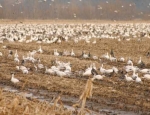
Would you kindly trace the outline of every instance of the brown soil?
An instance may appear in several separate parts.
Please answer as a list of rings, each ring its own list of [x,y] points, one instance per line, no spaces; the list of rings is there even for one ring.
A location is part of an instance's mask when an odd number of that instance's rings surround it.
[[[78,98],[82,93],[86,83],[87,78],[81,77],[75,75],[69,78],[67,77],[62,78],[55,76],[48,75],[44,74],[44,71],[35,72],[34,68],[28,75],[23,75],[21,71],[16,71],[16,65],[12,58],[7,59],[8,50],[14,50],[12,51],[18,50],[19,58],[22,59],[22,55],[26,55],[28,51],[31,51],[39,48],[39,44],[33,43],[26,44],[24,43],[10,43],[4,42],[6,43],[0,45],[0,51],[5,55],[2,57],[0,57],[0,83],[14,87],[20,90],[28,91],[28,89],[32,89],[45,90],[50,93],[55,92],[62,95],[74,98]],[[135,65],[141,56],[142,60],[146,63],[146,67],[150,69],[149,58],[146,57],[146,53],[150,50],[150,39],[143,39],[143,41],[139,41],[135,40],[119,42],[117,40],[103,39],[101,40],[97,40],[97,45],[87,44],[81,41],[77,44],[75,44],[71,41],[67,43],[55,44],[41,44],[42,48],[45,52],[42,54],[36,54],[35,58],[36,57],[40,57],[42,64],[43,64],[49,67],[51,66],[51,60],[54,60],[56,58],[53,54],[53,49],[58,49],[58,51],[63,51],[63,49],[69,50],[74,49],[75,53],[76,53],[77,57],[61,56],[57,57],[58,60],[67,62],[70,61],[72,65],[72,70],[74,73],[84,68],[94,62],[98,69],[101,64],[98,60],[86,59],[82,59],[78,57],[82,53],[82,50],[89,52],[93,55],[101,56],[103,54],[110,51],[110,49],[113,49],[116,57],[124,56],[126,60],[130,56],[133,61]],[[150,106],[150,81],[143,80],[143,84],[132,83],[128,83],[124,80],[120,80],[118,75],[114,75],[113,77],[109,78],[105,78],[101,81],[94,81],[93,96],[86,101],[91,103],[91,107],[87,106],[86,107],[91,110],[96,111],[100,111],[106,108],[110,108],[113,110],[127,111],[133,112],[136,114],[142,114],[144,115],[149,114]],[[121,69],[126,63],[103,61],[107,64],[104,65],[105,68],[109,68],[115,66]],[[15,71],[16,73],[15,77],[19,79],[21,82],[17,84],[13,84],[9,81],[11,77],[10,72]],[[7,49],[2,49],[3,45],[7,45]],[[28,67],[33,67],[33,64],[29,63],[31,64],[27,64]],[[50,95],[46,95],[47,97]]]

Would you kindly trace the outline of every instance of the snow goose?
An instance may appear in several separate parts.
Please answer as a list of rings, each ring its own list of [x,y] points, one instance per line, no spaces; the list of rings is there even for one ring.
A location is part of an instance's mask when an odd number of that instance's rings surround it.
[[[89,57],[87,53],[86,55],[84,51],[82,54],[83,59],[84,58],[87,59]]]
[[[45,74],[53,74],[54,76],[55,72],[53,69],[48,69],[46,65],[45,67],[46,71],[45,69]]]
[[[106,73],[105,72],[105,69],[103,67],[103,63],[100,68],[101,75],[102,74]]]
[[[128,82],[134,81],[131,77],[127,76],[127,73],[125,76],[125,80]]]
[[[150,74],[145,74],[142,78],[149,80],[150,80]]]
[[[122,57],[119,59],[118,60],[118,61],[123,62],[126,60]]]
[[[92,67],[88,67],[83,74],[83,76],[89,76],[93,73],[91,73]]]
[[[139,72],[145,74],[150,73],[150,69],[143,69],[139,70]]]
[[[119,69],[113,66],[113,68],[112,68],[116,74],[117,74],[119,70],[117,70]]]
[[[141,56],[138,62],[138,64],[141,64],[142,60],[141,61]]]
[[[75,54],[72,48],[71,55],[71,56],[75,56]]]
[[[97,71],[93,68],[92,68],[91,72],[93,76],[94,79],[101,80],[103,79],[103,76],[102,75],[98,75]]]
[[[107,59],[109,59],[108,51],[106,54],[102,55],[102,58]]]
[[[30,69],[31,68],[27,68],[27,69],[22,70],[23,74],[28,74]]]
[[[39,69],[43,69],[44,67],[44,65],[39,63],[38,62],[37,66]]]
[[[112,57],[111,54],[109,58],[111,62],[116,62],[118,60],[114,57]]]
[[[16,58],[18,58],[19,57],[17,51],[17,49],[14,56]]]
[[[59,56],[59,52],[58,54],[57,49],[54,49],[54,56]]]
[[[142,81],[140,77],[139,78],[137,73],[137,76],[135,80],[136,83],[142,83]]]
[[[14,83],[14,84],[19,82],[19,80],[18,79],[14,77],[14,73],[12,73],[11,82]]]
[[[42,53],[43,53],[43,51],[41,47],[41,45],[37,52]]]
[[[133,63],[131,59],[129,58],[127,62],[128,65],[132,65]]]
[[[15,56],[14,61],[19,64],[20,61],[17,56],[16,58]]]
[[[138,76],[138,72],[136,75],[135,70],[136,69],[133,69],[133,73],[132,78],[134,81]]]
[[[56,70],[56,75],[60,77],[62,77],[66,76],[66,73],[62,71]]]

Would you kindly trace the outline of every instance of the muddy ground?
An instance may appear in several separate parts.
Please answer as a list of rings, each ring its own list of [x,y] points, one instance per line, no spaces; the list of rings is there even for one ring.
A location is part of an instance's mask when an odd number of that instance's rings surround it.
[[[143,39],[141,42],[136,39],[129,41],[123,41],[119,42],[116,40],[104,39],[100,39],[102,40],[97,40],[97,44],[88,44],[81,40],[78,44],[73,43],[72,41],[68,42],[64,42],[60,44],[41,44],[42,48],[45,52],[42,54],[36,54],[36,58],[41,58],[41,63],[50,68],[52,64],[51,61],[56,59],[56,56],[53,55],[53,49],[58,49],[61,53],[65,49],[71,51],[72,48],[76,54],[76,57],[64,56],[58,56],[57,58],[58,60],[67,62],[70,61],[72,65],[73,76],[69,77],[65,77],[61,78],[57,76],[49,75],[45,74],[43,69],[36,72],[34,68],[32,63],[25,64],[26,66],[32,68],[27,76],[21,72],[16,70],[16,63],[14,62],[14,58],[7,58],[8,54],[8,50],[14,50],[12,51],[18,50],[19,58],[22,59],[22,56],[27,54],[30,51],[39,49],[39,44],[33,43],[25,44],[27,43],[9,43],[6,41],[2,44],[0,44],[0,51],[4,54],[0,59],[0,82],[2,89],[5,86],[9,86],[16,89],[21,92],[27,92],[32,93],[37,96],[42,96],[42,100],[51,100],[61,94],[61,99],[64,104],[71,106],[75,104],[84,89],[88,77],[82,77],[77,74],[79,70],[83,70],[92,63],[94,62],[98,69],[101,65],[101,62],[99,60],[85,59],[79,58],[83,50],[99,57],[103,54],[113,49],[116,57],[118,58],[123,56],[126,59],[130,57],[133,61],[135,66],[140,56],[146,64],[146,68],[150,68],[150,60],[146,55],[150,48],[150,39]],[[86,106],[87,109],[97,112],[97,114],[109,114],[116,115],[114,114],[121,115],[125,114],[132,115],[146,115],[150,114],[150,81],[144,80],[142,84],[132,83],[127,83],[126,81],[119,78],[119,75],[115,75],[112,77],[105,77],[104,80],[98,81],[94,81],[94,85],[93,94],[92,98],[87,99]],[[111,62],[104,59],[104,68],[110,68],[115,65],[117,68],[122,69],[122,67],[126,65],[126,62]],[[11,80],[11,72],[16,72],[15,77],[19,79],[21,83],[15,84],[11,83],[10,78]],[[8,47],[5,49],[1,47],[4,45]],[[142,77],[142,75],[139,76]]]

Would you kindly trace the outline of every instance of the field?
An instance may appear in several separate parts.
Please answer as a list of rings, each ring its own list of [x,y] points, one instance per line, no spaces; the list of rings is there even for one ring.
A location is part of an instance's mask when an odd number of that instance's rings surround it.
[[[3,56],[0,57],[0,84],[1,90],[0,101],[3,102],[0,106],[0,113],[5,115],[12,111],[14,115],[24,112],[24,115],[33,114],[37,114],[36,106],[38,109],[38,114],[40,115],[44,112],[49,115],[56,114],[78,114],[74,111],[80,111],[81,106],[77,107],[72,106],[77,103],[81,94],[82,94],[85,88],[86,83],[90,76],[84,76],[79,72],[83,73],[87,67],[88,67],[93,63],[95,63],[97,70],[98,74],[101,74],[99,70],[102,64],[104,64],[104,68],[108,69],[114,66],[121,70],[126,66],[128,58],[132,59],[135,67],[141,56],[143,62],[145,63],[145,68],[150,69],[149,57],[146,56],[150,48],[150,39],[146,38],[140,40],[140,41],[135,38],[128,41],[126,40],[118,41],[118,39],[96,39],[96,44],[91,44],[96,38],[91,38],[90,43],[86,43],[83,39],[77,43],[72,40],[65,42],[48,44],[44,43],[39,44],[35,42],[27,43],[12,42],[4,41],[0,46],[0,51],[2,52]],[[91,114],[110,115],[148,115],[150,108],[150,81],[142,78],[142,83],[128,82],[124,79],[120,79],[120,74],[114,74],[110,77],[105,77],[101,80],[93,80],[93,89],[91,97],[87,98],[86,102],[85,107]],[[17,49],[20,61],[23,55],[25,56],[29,51],[38,50],[40,45],[41,45],[43,53],[36,53],[34,58],[39,58],[44,66],[44,68],[36,71],[32,62],[28,62],[23,65],[31,69],[28,74],[23,74],[21,70],[17,70],[16,66],[21,64],[21,60],[19,63],[14,62],[14,57],[8,57],[9,53],[9,50],[12,50],[14,54]],[[71,62],[71,70],[72,74],[69,76],[60,77],[56,75],[49,74],[45,74],[45,65],[49,68],[52,66],[56,59],[63,62]],[[114,62],[101,58],[102,55],[106,53],[110,53],[112,48],[116,58],[124,57],[126,62],[119,62],[121,61]],[[75,56],[53,56],[54,49],[58,49],[58,52],[63,52],[64,50],[71,51],[73,49],[75,53]],[[98,56],[98,59],[87,58],[87,59],[81,57],[83,50],[88,54],[90,52],[91,56]],[[15,72],[15,78],[19,79],[20,82],[15,84],[11,82],[11,72]],[[139,73],[139,78],[143,77],[143,74]],[[59,104],[59,107],[56,107],[55,102]],[[8,107],[6,103],[12,103]],[[2,110],[6,110],[8,112],[2,112]],[[47,104],[49,103],[54,103],[54,105]],[[58,97],[60,97],[60,102],[58,101]],[[31,110],[30,108],[35,108],[35,110]],[[11,99],[14,102],[10,102]],[[67,109],[63,108],[66,107]]]

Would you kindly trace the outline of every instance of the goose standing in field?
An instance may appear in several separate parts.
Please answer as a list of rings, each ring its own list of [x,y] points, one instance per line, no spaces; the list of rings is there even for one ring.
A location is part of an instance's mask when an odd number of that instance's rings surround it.
[[[135,80],[136,83],[142,83],[142,81],[140,77],[139,78],[137,73],[137,76]]]
[[[108,51],[106,54],[102,55],[102,58],[107,59],[109,59]]]
[[[138,64],[141,64],[142,60],[141,61],[141,56],[138,62]]]
[[[18,58],[19,57],[17,51],[17,49],[14,55],[15,58]]]
[[[92,67],[88,67],[83,74],[83,76],[90,76],[91,74]]]
[[[106,73],[105,72],[105,69],[103,67],[103,63],[100,68],[101,75],[102,74]]]
[[[59,56],[59,52],[58,54],[57,49],[54,49],[54,56]]]
[[[84,50],[82,53],[82,57],[86,59],[89,58],[88,54],[85,54]]]
[[[112,58],[111,54],[109,58],[111,62],[117,62],[117,58],[113,57]]]
[[[127,62],[127,65],[132,65],[133,63],[131,59],[129,58]]]
[[[145,67],[145,63],[141,60],[141,56],[140,59],[138,62],[138,67],[140,68],[144,68]]]
[[[138,72],[136,75],[135,70],[134,68],[132,78],[134,81],[138,76]]]
[[[14,61],[19,64],[20,61],[17,56],[16,58],[15,56]]]
[[[72,48],[71,55],[71,56],[75,56],[75,54]]]
[[[37,66],[39,69],[43,69],[44,67],[44,65],[39,63],[38,62]]]
[[[42,53],[43,53],[43,51],[41,47],[41,45],[37,52]]]
[[[131,77],[127,76],[127,73],[125,76],[125,80],[128,82],[134,81]]]
[[[14,77],[14,73],[12,73],[11,82],[15,84],[19,82],[19,80],[18,79]]]
[[[98,75],[97,71],[93,68],[92,68],[91,72],[93,76],[94,79],[101,80],[103,79],[103,76],[102,75]]]
[[[140,69],[139,72],[145,74],[146,74],[150,73],[150,69]]]
[[[117,68],[113,66],[113,68],[112,68],[117,75],[119,70],[117,69],[119,68]]]
[[[12,57],[13,56],[13,52],[14,51],[10,50],[9,51],[8,57]]]
[[[149,80],[150,80],[150,74],[145,74],[142,78]]]
[[[118,60],[118,61],[123,62],[126,60],[122,57],[119,59]]]

